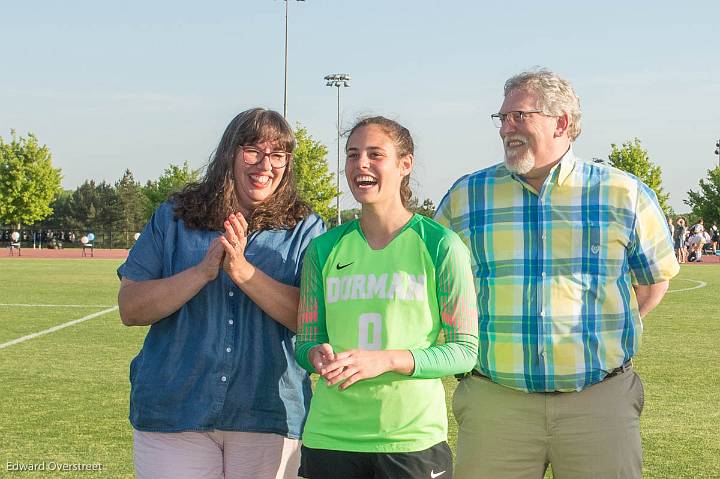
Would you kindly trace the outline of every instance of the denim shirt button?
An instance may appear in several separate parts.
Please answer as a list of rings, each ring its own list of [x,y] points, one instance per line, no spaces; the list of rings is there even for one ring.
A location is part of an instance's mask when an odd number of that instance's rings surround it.
[[[229,321],[228,319],[228,324],[232,325],[234,324],[234,320],[230,319]]]
[[[226,382],[227,379],[226,376],[222,376],[221,379],[222,382]]]
[[[234,295],[234,292],[232,291],[231,291],[227,294],[231,297],[235,296]]]

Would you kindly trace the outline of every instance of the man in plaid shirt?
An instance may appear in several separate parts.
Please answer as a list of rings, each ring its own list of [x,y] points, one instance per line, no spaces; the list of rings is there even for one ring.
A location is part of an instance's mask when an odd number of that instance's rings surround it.
[[[547,69],[521,73],[506,81],[502,108],[493,117],[503,142],[506,161],[460,178],[440,203],[435,219],[456,231],[471,250],[479,316],[479,356],[473,373],[461,381],[455,394],[454,411],[459,423],[456,478],[542,478],[549,463],[556,478],[639,478],[643,469],[639,419],[643,404],[643,386],[630,361],[639,349],[643,317],[661,301],[670,280],[679,270],[664,217],[653,191],[637,178],[607,165],[584,162],[573,155],[572,144],[580,133],[580,103],[570,83]]]

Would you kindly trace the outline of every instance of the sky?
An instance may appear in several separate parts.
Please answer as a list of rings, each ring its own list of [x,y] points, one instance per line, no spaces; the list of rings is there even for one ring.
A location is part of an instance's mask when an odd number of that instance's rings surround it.
[[[325,74],[350,73],[351,86],[340,91],[342,129],[349,128],[358,117],[370,114],[387,115],[410,129],[416,144],[412,186],[417,196],[438,202],[457,178],[503,160],[499,134],[488,116],[499,110],[505,79],[535,66],[549,68],[572,82],[581,100],[583,132],[572,148],[581,158],[607,157],[611,145],[639,138],[653,162],[662,168],[664,187],[676,212],[687,212],[686,195],[719,161],[713,152],[720,137],[720,1],[700,1],[508,2],[405,0],[295,0],[289,2],[288,120],[307,129],[313,137],[328,146],[331,171],[336,172],[337,89],[325,86]],[[203,168],[228,123],[239,112],[257,106],[283,111],[285,4],[283,0],[187,1],[65,2],[0,0],[0,136],[8,140],[12,128],[21,136],[31,132],[52,151],[54,166],[62,169],[64,189],[74,189],[87,179],[115,183],[128,168],[140,182],[157,179],[170,164]],[[343,177],[342,209],[355,206]]]

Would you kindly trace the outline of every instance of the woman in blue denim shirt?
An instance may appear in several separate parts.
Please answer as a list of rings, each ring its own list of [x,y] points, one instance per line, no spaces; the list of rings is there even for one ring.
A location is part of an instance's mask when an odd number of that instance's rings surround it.
[[[293,176],[294,134],[279,113],[258,108],[240,113],[228,126],[201,182],[191,184],[157,209],[118,272],[121,282],[118,301],[123,324],[150,327],[142,348],[131,364],[130,422],[134,428],[134,459],[137,478],[297,478],[300,437],[311,393],[307,374],[294,362],[294,341],[302,260],[307,243],[325,230],[321,220],[297,196]]]

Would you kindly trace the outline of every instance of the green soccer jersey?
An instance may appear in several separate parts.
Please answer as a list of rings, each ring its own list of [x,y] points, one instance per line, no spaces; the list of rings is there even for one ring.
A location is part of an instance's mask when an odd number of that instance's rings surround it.
[[[368,244],[357,220],[333,229],[312,241],[306,252],[302,274],[299,330],[296,345],[296,359],[307,371],[315,372],[308,359],[308,351],[318,344],[329,343],[337,353],[353,349],[378,350],[403,349],[412,353],[416,365],[412,377],[389,372],[374,378],[362,380],[342,391],[335,386],[327,386],[323,378],[318,381],[302,439],[307,447],[333,450],[367,452],[411,452],[424,450],[448,438],[444,387],[439,378],[446,375],[470,371],[477,360],[477,309],[468,249],[454,233],[428,218],[415,214],[395,238],[382,249],[374,250]],[[439,332],[444,331],[444,343],[438,344]]]

